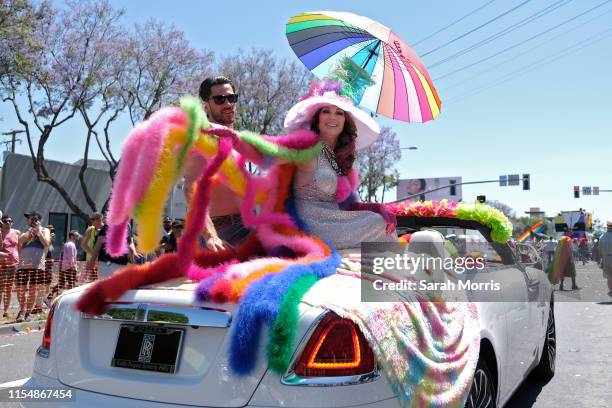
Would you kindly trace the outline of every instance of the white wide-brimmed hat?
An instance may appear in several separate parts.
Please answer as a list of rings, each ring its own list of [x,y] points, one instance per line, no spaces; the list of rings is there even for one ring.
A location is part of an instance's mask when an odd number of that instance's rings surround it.
[[[309,129],[311,124],[312,118],[319,109],[325,106],[333,105],[349,113],[355,124],[357,132],[356,147],[358,150],[366,148],[374,143],[380,133],[380,127],[369,114],[356,107],[350,99],[339,95],[333,91],[326,91],[321,94],[314,95],[302,100],[293,106],[286,115],[284,122],[285,130],[289,132],[295,131],[299,129]]]

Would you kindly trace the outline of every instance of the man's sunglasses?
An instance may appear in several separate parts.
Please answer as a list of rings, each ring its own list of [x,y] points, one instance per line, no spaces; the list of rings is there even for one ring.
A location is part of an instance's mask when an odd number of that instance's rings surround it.
[[[231,94],[229,95],[215,95],[210,97],[209,99],[211,99],[218,105],[223,105],[226,101],[226,100],[232,104],[236,103],[238,99],[239,94]]]

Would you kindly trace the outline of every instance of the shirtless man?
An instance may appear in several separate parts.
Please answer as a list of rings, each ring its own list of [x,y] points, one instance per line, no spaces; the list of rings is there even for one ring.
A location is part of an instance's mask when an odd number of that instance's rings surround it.
[[[239,197],[224,185],[218,184],[213,191],[209,212],[206,217],[206,225],[203,234],[207,248],[216,251],[242,242],[251,230],[244,227],[240,214]],[[222,76],[207,78],[201,83],[199,90],[200,97],[209,120],[212,124],[221,125],[229,128],[233,128],[238,96],[230,79]],[[197,179],[202,172],[206,162],[201,156],[192,156],[187,164],[185,174],[184,193],[188,203]]]

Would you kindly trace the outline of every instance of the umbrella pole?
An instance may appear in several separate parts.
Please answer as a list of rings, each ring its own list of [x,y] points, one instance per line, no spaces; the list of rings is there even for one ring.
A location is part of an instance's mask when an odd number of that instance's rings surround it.
[[[374,51],[380,46],[381,40],[378,40],[375,46],[371,49],[368,57],[364,64],[363,64],[361,68],[365,70],[365,68],[370,61],[374,55],[379,55]]]

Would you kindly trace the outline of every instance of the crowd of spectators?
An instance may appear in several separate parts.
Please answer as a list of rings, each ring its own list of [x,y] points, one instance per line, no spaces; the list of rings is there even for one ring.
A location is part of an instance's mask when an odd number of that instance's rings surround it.
[[[92,213],[89,218],[89,225],[82,234],[76,230],[69,231],[66,242],[56,242],[55,226],[43,222],[43,217],[39,212],[32,210],[22,215],[26,218],[26,228],[24,232],[14,228],[13,216],[0,213],[1,226],[0,231],[0,305],[2,313],[0,323],[28,321],[47,311],[53,299],[63,292],[81,284],[110,276],[113,272],[129,263],[142,263],[153,260],[164,253],[175,252],[183,229],[182,221],[165,217],[163,224],[163,236],[155,253],[145,256],[138,251],[137,237],[130,226],[128,233],[128,243],[129,253],[120,257],[112,257],[106,251],[106,236],[107,226],[102,213]]]

